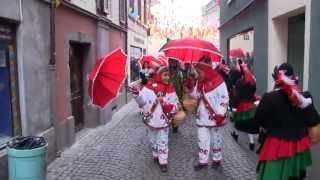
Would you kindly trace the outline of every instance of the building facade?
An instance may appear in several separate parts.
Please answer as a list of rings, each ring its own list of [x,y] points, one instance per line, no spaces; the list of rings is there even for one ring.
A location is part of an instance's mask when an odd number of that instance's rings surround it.
[[[50,7],[46,2],[35,0],[26,1],[16,0],[5,0],[1,1],[0,12],[0,107],[1,105],[0,120],[0,179],[7,179],[7,159],[5,145],[9,138],[21,135],[42,135],[46,137],[50,143],[50,156],[55,151],[54,130],[51,119],[50,86],[51,88],[49,63],[50,57]]]
[[[268,0],[220,0],[220,48],[223,55],[226,59],[231,59],[230,55],[230,51],[233,49],[247,47],[249,47],[243,50],[245,54],[248,54],[253,70],[256,76],[257,82],[257,90],[260,95],[267,90],[268,55],[267,51],[268,41],[268,24],[267,20],[268,8]],[[246,52],[246,49],[252,49],[252,52]],[[238,40],[242,37],[242,42]]]
[[[202,7],[202,16],[203,20],[202,21],[202,25],[205,27],[209,27],[215,29],[217,29],[220,25],[220,21],[219,23],[220,17],[220,5],[218,1],[216,0],[210,0],[206,5]],[[217,36],[208,37],[207,41],[208,40],[211,41],[215,46],[219,47],[220,41],[219,34],[215,35]]]
[[[317,74],[320,67],[320,63],[319,59],[320,53],[319,49],[320,45],[320,25],[319,21],[320,17],[320,1],[316,0],[225,0],[221,0],[221,23],[220,32],[221,38],[220,40],[222,53],[225,57],[229,57],[230,46],[237,46],[241,48],[245,48],[246,44],[240,41],[238,37],[246,35],[248,39],[252,39],[246,34],[253,31],[253,60],[254,72],[257,78],[258,92],[261,94],[273,88],[274,84],[272,76],[274,66],[284,62],[288,62],[293,65],[295,72],[299,77],[299,85],[305,91],[311,91],[314,103],[318,111],[320,111],[320,76]],[[309,170],[307,179],[311,180],[316,179],[320,176],[319,169],[320,163],[320,145],[317,145],[312,148],[313,154],[313,165]]]
[[[48,163],[55,159],[59,153],[76,141],[76,133],[85,128],[95,127],[107,123],[112,117],[113,113],[126,103],[127,98],[125,88],[122,88],[120,95],[110,106],[102,110],[92,106],[87,92],[88,86],[87,76],[97,59],[105,55],[116,48],[120,47],[126,51],[127,47],[127,13],[126,0],[70,0],[66,1],[60,0],[57,5],[55,0],[32,0],[28,1],[16,0],[2,0],[0,4],[0,106],[0,179],[7,179],[7,168],[6,143],[13,137],[21,135],[31,135],[46,136],[49,146]]]
[[[147,22],[148,18],[150,1],[148,0],[128,0],[128,46],[127,44],[128,52],[128,80],[129,84],[137,82],[140,78],[139,75],[140,67],[138,61],[141,56],[148,53],[148,33]]]
[[[104,124],[110,120],[114,112],[126,103],[126,93],[125,88],[122,88],[120,95],[111,105],[104,109],[98,109],[92,106],[87,90],[88,84],[87,77],[96,60],[97,59],[104,56],[115,49],[120,48],[126,50],[127,33],[126,14],[126,5],[125,1],[111,0],[92,0],[84,1],[72,0],[70,1],[62,1],[60,6],[56,10],[55,20],[56,40],[56,91],[56,128],[59,136],[57,136],[59,150],[69,146],[74,143],[76,133],[84,128],[89,128],[98,126]]]

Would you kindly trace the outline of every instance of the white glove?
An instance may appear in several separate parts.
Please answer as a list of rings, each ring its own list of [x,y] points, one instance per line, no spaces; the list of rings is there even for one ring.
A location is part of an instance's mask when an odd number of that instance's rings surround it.
[[[312,104],[312,99],[310,98],[306,98],[300,93],[295,90],[292,91],[292,92],[294,96],[296,96],[300,103],[299,103],[298,107],[303,108],[301,109],[305,108],[311,104]]]

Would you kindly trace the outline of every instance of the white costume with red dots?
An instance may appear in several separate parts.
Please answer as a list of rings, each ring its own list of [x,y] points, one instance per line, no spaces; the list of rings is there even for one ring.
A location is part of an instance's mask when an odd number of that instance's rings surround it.
[[[225,114],[227,110],[229,99],[227,88],[225,83],[220,75],[216,72],[208,65],[198,65],[196,66],[205,72],[205,77],[203,81],[198,81],[191,94],[191,96],[197,99],[198,101],[197,118],[196,123],[198,127],[197,132],[198,130],[199,159],[199,163],[203,165],[208,164],[210,152],[211,151],[212,155],[212,159],[214,163],[220,163],[222,159],[222,139],[220,130],[224,120]]]
[[[167,165],[168,161],[168,140],[169,126],[170,120],[172,115],[178,111],[180,107],[179,103],[178,98],[173,87],[169,85],[163,84],[160,80],[161,74],[158,74],[156,78],[152,81],[147,84],[139,93],[139,95],[135,98],[139,106],[142,108],[144,116],[143,119],[144,124],[147,126],[149,139],[152,147],[153,157],[158,158],[160,165]]]

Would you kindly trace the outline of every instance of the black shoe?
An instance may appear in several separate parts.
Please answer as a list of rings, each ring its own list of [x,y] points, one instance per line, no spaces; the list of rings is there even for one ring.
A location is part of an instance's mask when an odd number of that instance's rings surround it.
[[[233,131],[231,134],[231,135],[236,142],[238,142],[238,136],[240,136]]]
[[[254,143],[250,143],[249,145],[249,149],[252,151],[256,150],[255,149],[255,144]]]
[[[213,161],[212,164],[212,168],[216,168],[220,167],[221,163],[221,161]]]
[[[160,165],[160,168],[161,172],[165,173],[168,172],[168,166],[166,165]]]
[[[159,162],[158,158],[154,158],[154,160],[153,158],[154,164],[159,164]]]
[[[207,168],[208,168],[208,165],[206,164],[198,164],[194,166],[194,170],[197,171]]]
[[[178,133],[178,127],[173,127],[172,132],[174,133]]]

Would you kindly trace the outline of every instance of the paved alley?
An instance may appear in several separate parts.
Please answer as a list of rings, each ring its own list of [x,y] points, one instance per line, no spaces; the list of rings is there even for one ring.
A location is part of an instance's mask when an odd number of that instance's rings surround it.
[[[230,122],[224,129],[224,158],[222,166],[216,169],[209,168],[198,172],[193,171],[193,166],[197,161],[196,157],[197,153],[196,130],[195,123],[191,115],[186,121],[180,129],[178,134],[170,134],[169,141],[169,173],[161,173],[158,167],[154,163],[150,151],[149,144],[146,137],[146,130],[141,120],[136,103],[132,101],[116,114],[111,122],[104,126],[95,129],[91,129],[78,141],[71,148],[67,150],[48,167],[47,180],[121,180],[179,180],[204,180],[208,179],[227,180],[251,180],[255,179],[255,173],[256,155],[248,150],[245,140],[239,140],[243,141],[240,145],[233,141],[230,135],[231,127]]]

